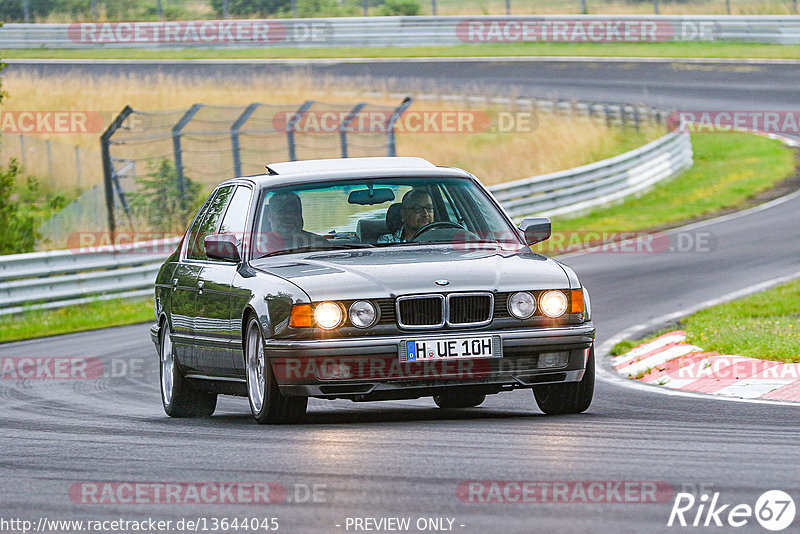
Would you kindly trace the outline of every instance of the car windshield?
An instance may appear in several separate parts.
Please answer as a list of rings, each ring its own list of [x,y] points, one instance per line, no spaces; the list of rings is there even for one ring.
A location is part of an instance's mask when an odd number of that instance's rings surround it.
[[[480,187],[470,180],[459,178],[386,178],[317,183],[266,189],[262,191],[253,237],[253,258],[322,249],[388,247],[396,247],[422,243],[497,243],[516,247],[523,245],[518,232],[507,220]]]

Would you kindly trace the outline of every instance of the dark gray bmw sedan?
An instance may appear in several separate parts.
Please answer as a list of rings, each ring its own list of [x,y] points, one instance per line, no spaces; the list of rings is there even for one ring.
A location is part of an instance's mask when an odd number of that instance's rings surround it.
[[[440,408],[463,409],[479,406],[488,395],[519,388],[530,388],[540,409],[549,414],[582,412],[590,406],[594,387],[594,337],[588,294],[570,267],[531,251],[530,246],[550,237],[550,221],[545,218],[524,219],[518,228],[482,184],[471,174],[461,169],[438,167],[420,158],[355,158],[271,164],[267,174],[227,180],[215,188],[193,220],[177,249],[160,268],[155,285],[155,323],[150,332],[160,357],[162,403],[167,414],[174,417],[207,416],[214,412],[218,394],[246,396],[258,423],[292,423],[302,421],[309,397],[363,401],[432,397]]]

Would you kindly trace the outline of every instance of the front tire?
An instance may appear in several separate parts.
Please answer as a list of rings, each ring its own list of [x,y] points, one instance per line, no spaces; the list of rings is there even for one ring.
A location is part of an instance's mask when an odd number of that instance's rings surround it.
[[[592,401],[595,381],[595,362],[594,347],[592,345],[583,378],[578,382],[547,384],[533,387],[533,392],[537,405],[546,414],[568,414],[581,413],[588,409]]]
[[[472,408],[477,406],[484,402],[486,395],[474,392],[449,391],[433,397],[433,399],[437,406],[444,409],[449,409]]]
[[[187,383],[174,357],[173,347],[167,323],[161,329],[160,379],[162,404],[167,415],[171,417],[208,417],[214,413],[218,395],[195,390]]]
[[[253,416],[259,424],[285,424],[299,422],[305,414],[307,407],[307,397],[285,397],[281,395],[274,374],[265,354],[263,338],[258,320],[252,317],[248,324],[244,350],[248,399]]]

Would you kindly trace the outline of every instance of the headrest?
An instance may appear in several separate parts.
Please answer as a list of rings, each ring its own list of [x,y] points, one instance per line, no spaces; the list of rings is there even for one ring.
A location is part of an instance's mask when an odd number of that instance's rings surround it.
[[[388,209],[386,213],[386,223],[389,233],[394,233],[398,231],[402,226],[401,203],[396,203],[391,205]]]

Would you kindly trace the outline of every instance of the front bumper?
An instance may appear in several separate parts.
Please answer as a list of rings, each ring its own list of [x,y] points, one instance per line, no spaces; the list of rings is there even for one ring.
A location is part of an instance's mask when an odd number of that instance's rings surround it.
[[[413,333],[377,338],[355,338],[312,340],[292,340],[270,339],[265,341],[265,349],[281,393],[285,396],[310,396],[330,398],[350,398],[354,400],[374,400],[419,397],[438,394],[444,389],[455,387],[470,387],[490,393],[506,389],[533,387],[538,384],[579,381],[583,376],[589,351],[595,339],[595,327],[590,323],[575,326],[471,332],[467,331],[417,334]],[[399,348],[405,340],[461,338],[473,335],[498,337],[502,348],[502,358],[453,359],[412,362],[399,362]],[[539,355],[546,352],[568,353],[566,364],[556,368],[540,368]]]

